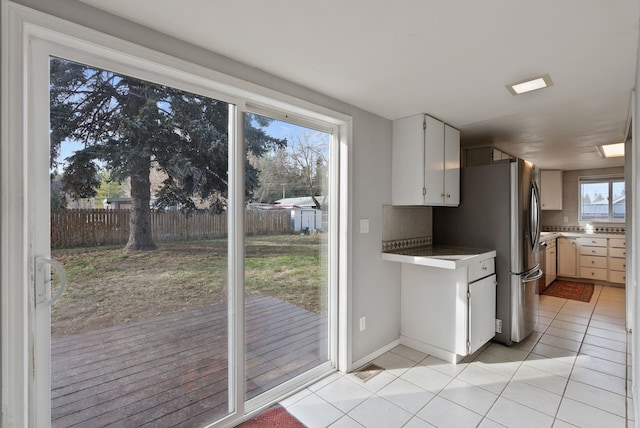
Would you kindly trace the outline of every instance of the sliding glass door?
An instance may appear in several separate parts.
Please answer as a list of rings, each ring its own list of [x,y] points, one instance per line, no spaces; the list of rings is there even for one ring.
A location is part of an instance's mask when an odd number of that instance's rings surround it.
[[[249,146],[247,152],[247,186],[249,202],[246,206],[245,241],[245,399],[250,400],[311,370],[329,362],[329,309],[330,295],[329,234],[332,198],[329,172],[332,133],[295,123],[260,114],[250,113],[245,117],[245,135],[251,135],[251,129],[266,124],[265,131],[272,143],[270,147],[261,149]],[[269,223],[269,230],[261,230],[258,225]]]
[[[337,134],[336,127],[300,113],[291,114],[281,109],[247,108],[248,100],[211,89],[209,79],[118,52],[57,34],[56,44],[34,36],[22,51],[15,48],[14,61],[24,60],[25,73],[13,73],[13,79],[25,77],[24,105],[24,125],[12,130],[25,147],[3,151],[17,187],[25,196],[6,217],[24,233],[24,255],[17,255],[10,276],[24,278],[26,292],[5,294],[20,311],[10,312],[16,321],[24,314],[24,336],[17,330],[2,366],[20,368],[27,380],[24,392],[21,382],[9,378],[12,408],[28,407],[24,419],[37,426],[200,426],[231,423],[335,368],[337,356]]]
[[[51,422],[53,426],[199,426],[224,417],[235,409],[230,399],[228,281],[229,239],[227,214],[229,155],[229,122],[234,109],[229,103],[77,62],[51,56],[49,63],[50,133],[50,158],[44,176],[49,176],[49,195],[38,202],[48,214],[38,221],[50,222],[50,248],[45,255],[58,262],[53,268],[54,290],[46,290],[47,279],[41,283],[45,295],[35,308],[41,326],[50,318],[50,339],[44,329],[37,332],[40,345],[51,342],[48,352],[38,345],[38,355],[49,355],[51,371]],[[61,268],[66,272],[66,287],[55,302],[47,294],[56,295]],[[50,270],[46,260],[37,269]]]

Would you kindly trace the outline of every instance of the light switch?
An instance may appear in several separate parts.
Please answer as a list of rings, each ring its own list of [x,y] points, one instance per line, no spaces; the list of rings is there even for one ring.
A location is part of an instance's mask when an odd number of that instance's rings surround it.
[[[360,234],[369,233],[369,219],[360,219]]]

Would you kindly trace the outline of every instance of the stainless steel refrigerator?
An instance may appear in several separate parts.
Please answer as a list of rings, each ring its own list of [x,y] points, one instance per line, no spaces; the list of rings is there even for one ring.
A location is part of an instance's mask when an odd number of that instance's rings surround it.
[[[541,269],[538,250],[540,239],[540,228],[539,175],[537,168],[530,162],[519,159],[486,165],[461,168],[461,204],[456,208],[433,207],[433,245],[452,245],[496,250],[497,299],[496,312],[497,325],[501,325],[500,332],[496,332],[495,340],[509,345],[524,339],[533,331],[538,315],[538,288],[543,274]]]

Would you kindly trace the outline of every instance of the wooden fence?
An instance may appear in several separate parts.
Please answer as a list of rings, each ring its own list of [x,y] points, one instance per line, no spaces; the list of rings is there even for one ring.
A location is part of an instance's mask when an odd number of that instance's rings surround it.
[[[124,244],[128,241],[130,210],[79,209],[53,210],[51,216],[51,248],[63,248],[118,244]],[[199,212],[188,215],[175,211],[158,212],[152,211],[151,216],[152,233],[154,241],[171,240],[189,240],[218,238],[227,236],[227,214],[211,214],[207,212]],[[291,233],[291,219],[289,211],[284,210],[272,211],[256,211],[245,212],[245,230],[248,235],[274,234]]]

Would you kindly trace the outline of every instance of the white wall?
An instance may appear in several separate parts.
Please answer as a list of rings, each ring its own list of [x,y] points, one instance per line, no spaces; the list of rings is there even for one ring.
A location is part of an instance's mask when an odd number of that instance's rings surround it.
[[[352,269],[350,285],[354,318],[351,323],[353,327],[352,361],[358,360],[399,338],[399,266],[391,263],[383,263],[380,256],[382,235],[382,205],[391,202],[391,121],[369,113],[292,83],[195,46],[183,42],[161,33],[145,28],[121,18],[113,16],[74,0],[16,0],[16,2],[50,14],[197,64],[351,116],[353,120],[351,153],[352,179],[350,190],[353,229],[349,234],[351,239]],[[370,234],[359,234],[358,218],[370,218]],[[359,332],[357,319],[363,315],[367,316],[367,330],[363,333]]]
[[[352,361],[359,360],[400,337],[400,264],[391,262],[382,262],[381,257],[381,249],[383,225],[383,204],[391,204],[391,122],[381,121],[371,114],[360,112],[354,117],[353,168],[352,172],[353,182],[352,196],[353,217],[352,294],[352,332],[353,336]],[[369,219],[370,231],[367,235],[359,233],[359,219]],[[359,332],[359,318],[366,316],[366,331]]]
[[[638,136],[640,129],[640,97],[637,92],[640,87],[640,42],[638,48],[638,62],[636,66],[636,79],[632,121],[631,166],[631,186],[630,192],[633,196],[631,224],[631,257],[633,261],[631,280],[627,282],[627,298],[632,298],[633,302],[627,302],[627,309],[633,313],[632,320],[633,320],[630,351],[632,356],[631,378],[633,379],[631,387],[633,398],[636,426],[640,426],[640,386],[638,380],[640,376],[640,341],[638,337],[640,331],[640,296],[637,291],[638,277],[640,270],[640,259],[637,252],[640,247],[640,226],[638,222],[640,218],[640,199],[637,195],[640,188],[640,146]]]

